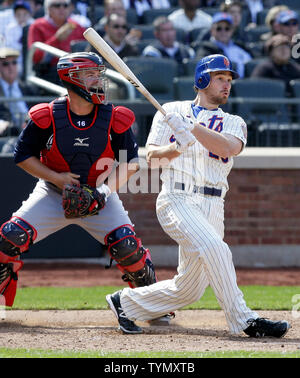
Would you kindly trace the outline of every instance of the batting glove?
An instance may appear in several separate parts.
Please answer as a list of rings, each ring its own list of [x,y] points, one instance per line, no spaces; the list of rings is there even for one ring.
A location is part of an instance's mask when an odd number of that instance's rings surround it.
[[[174,132],[174,135],[176,139],[176,150],[181,153],[185,152],[186,150],[196,142],[196,139],[192,133],[188,130],[181,128]]]
[[[164,121],[169,125],[174,132],[175,132],[180,129],[185,129],[191,132],[194,128],[194,123],[190,118],[182,116],[181,114],[176,112],[171,112],[173,113],[167,113],[165,117],[164,116]]]

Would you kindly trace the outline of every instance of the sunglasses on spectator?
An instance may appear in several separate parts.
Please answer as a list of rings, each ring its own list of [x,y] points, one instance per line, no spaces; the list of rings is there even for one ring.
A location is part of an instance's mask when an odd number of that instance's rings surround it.
[[[117,29],[121,28],[122,29],[127,30],[127,25],[124,25],[116,24],[111,26],[113,27],[111,28]]]
[[[67,3],[54,3],[50,5],[52,6],[50,7],[57,8],[63,7],[65,8],[69,7],[69,4]]]
[[[289,21],[283,24],[285,26],[294,26],[298,25],[298,21],[296,20],[291,20],[293,21]]]
[[[216,26],[216,31],[220,32],[221,31],[226,31],[227,32],[231,30],[231,27],[227,26],[228,27],[224,27],[218,26],[217,28]]]
[[[12,60],[14,61],[10,61],[2,62],[2,66],[6,67],[10,65],[16,65],[17,64],[17,60]]]

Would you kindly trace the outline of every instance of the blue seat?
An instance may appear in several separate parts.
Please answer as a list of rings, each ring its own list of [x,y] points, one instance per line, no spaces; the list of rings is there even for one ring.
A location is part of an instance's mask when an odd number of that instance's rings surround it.
[[[196,96],[196,95],[193,88],[194,82],[194,77],[184,76],[186,77],[175,77],[173,81],[174,85],[174,100],[184,101],[185,100],[193,100]]]
[[[141,39],[153,39],[155,38],[154,33],[154,29],[153,25],[137,24],[132,27],[135,29],[137,29],[141,31],[142,35],[141,34]]]
[[[233,102],[232,108],[234,113],[242,117],[248,125],[249,136],[251,141],[248,145],[263,146],[284,146],[289,145],[291,139],[287,137],[292,129],[292,122],[291,115],[286,105],[277,101],[272,101],[272,99],[286,99],[285,92],[286,86],[284,81],[278,80],[259,78],[245,78],[240,80],[236,80],[232,82],[232,96],[233,100],[238,98],[239,102]]]
[[[262,58],[259,58],[253,59],[246,63],[244,67],[245,69],[245,76],[246,78],[250,78],[251,75],[256,66],[260,64],[262,62],[266,60],[266,57]]]
[[[171,7],[169,8],[151,9],[143,11],[143,24],[152,24],[155,19],[160,16],[167,16],[175,10],[179,8],[177,7]]]
[[[260,36],[270,31],[270,29],[268,26],[264,25],[258,25],[258,26],[251,28],[245,30],[244,33],[245,32],[247,36],[248,42],[257,42],[260,40]]]
[[[293,98],[296,98],[300,100],[300,79],[296,79],[298,80],[291,80],[289,84],[292,94]],[[298,104],[293,106],[293,111],[294,121],[299,123],[300,125],[300,103],[298,106]]]
[[[85,40],[81,40],[77,41],[78,40],[74,40],[70,42],[71,50],[72,53],[77,52],[87,51],[86,50],[86,49],[89,45],[89,42]]]
[[[172,100],[174,96],[173,78],[177,76],[178,67],[177,62],[167,58],[137,57],[127,57],[123,60],[141,82],[157,100],[163,102]],[[137,97],[141,98],[142,96],[137,90]]]
[[[184,75],[187,76],[194,76],[195,72],[195,70],[196,66],[200,59],[201,58],[185,58],[183,61]]]

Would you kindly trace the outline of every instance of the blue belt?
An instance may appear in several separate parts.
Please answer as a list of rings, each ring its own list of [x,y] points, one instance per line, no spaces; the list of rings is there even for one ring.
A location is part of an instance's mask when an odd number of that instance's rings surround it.
[[[200,187],[196,185],[194,185],[192,191],[194,193],[198,193],[212,196],[221,197],[222,193],[222,190],[217,188],[209,187],[203,186],[205,187]],[[174,188],[177,189],[185,191],[185,185],[184,183],[176,182]]]

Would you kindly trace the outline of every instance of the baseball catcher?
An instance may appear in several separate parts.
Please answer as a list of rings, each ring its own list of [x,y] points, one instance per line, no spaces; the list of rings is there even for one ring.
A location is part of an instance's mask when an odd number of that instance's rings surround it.
[[[57,71],[62,83],[67,89],[68,94],[49,103],[37,104],[28,111],[30,119],[17,141],[14,158],[17,165],[39,180],[30,196],[0,229],[0,291],[7,306],[12,306],[16,292],[18,273],[24,264],[19,259],[22,254],[29,251],[30,245],[67,226],[74,223],[80,226],[108,249],[111,259],[115,260],[124,280],[132,287],[143,286],[156,282],[156,275],[149,250],[145,248],[136,234],[132,223],[117,193],[119,189],[139,167],[133,168],[129,162],[138,157],[138,147],[131,127],[135,120],[135,115],[130,109],[107,102],[108,83],[102,58],[94,53],[79,52],[65,55],[58,60]],[[127,152],[125,161],[120,160],[120,150]],[[109,176],[115,164],[117,166],[115,175]],[[105,181],[108,176],[111,180]]]

